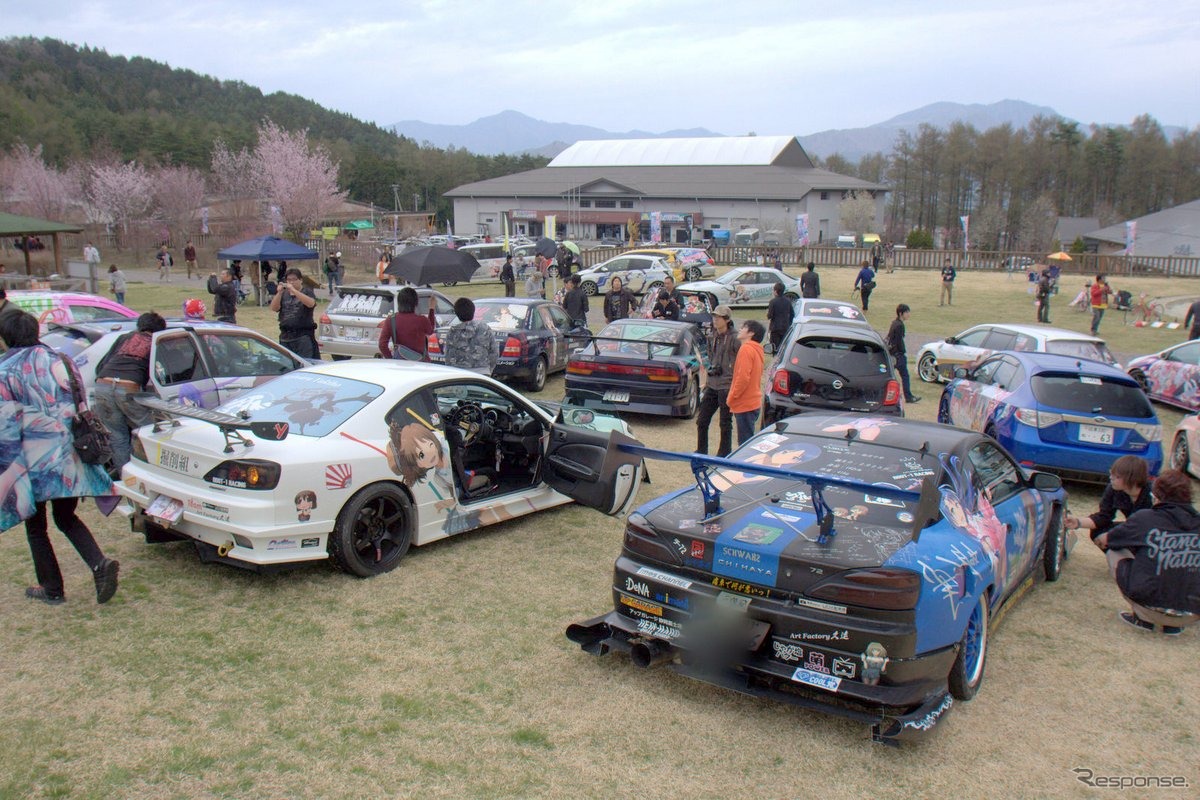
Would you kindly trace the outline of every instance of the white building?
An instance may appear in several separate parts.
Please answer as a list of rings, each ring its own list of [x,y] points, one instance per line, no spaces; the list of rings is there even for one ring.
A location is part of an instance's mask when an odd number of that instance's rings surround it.
[[[628,225],[637,224],[641,240],[651,240],[656,227],[661,241],[678,243],[703,238],[720,240],[742,229],[759,229],[761,243],[798,244],[798,225],[806,226],[810,243],[834,242],[841,231],[838,206],[844,200],[864,192],[875,200],[878,226],[883,224],[886,186],[816,168],[794,136],[753,136],[745,137],[581,141],[569,147],[544,168],[459,186],[445,194],[454,202],[454,231],[501,236],[507,215],[510,234],[559,235],[572,239],[629,238]],[[557,231],[545,230],[547,216],[555,217]]]

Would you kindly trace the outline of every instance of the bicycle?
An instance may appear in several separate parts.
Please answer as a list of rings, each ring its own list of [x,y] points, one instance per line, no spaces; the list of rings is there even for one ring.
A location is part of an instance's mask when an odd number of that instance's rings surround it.
[[[1153,322],[1162,322],[1164,315],[1164,307],[1161,302],[1148,300],[1147,295],[1143,292],[1139,297],[1138,301],[1130,310],[1134,318],[1134,323],[1142,322],[1143,324]]]

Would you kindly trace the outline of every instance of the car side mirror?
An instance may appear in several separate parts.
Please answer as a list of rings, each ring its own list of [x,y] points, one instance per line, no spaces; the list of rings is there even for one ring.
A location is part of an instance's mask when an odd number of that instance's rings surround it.
[[[969,374],[968,370],[963,367],[958,367],[954,369],[953,374],[955,378],[967,378]]]
[[[954,336],[950,336],[945,338],[945,343],[953,345],[958,343],[958,339]]]
[[[1048,472],[1038,471],[1033,473],[1032,480],[1033,487],[1040,491],[1055,491],[1062,488],[1062,481],[1059,475]]]

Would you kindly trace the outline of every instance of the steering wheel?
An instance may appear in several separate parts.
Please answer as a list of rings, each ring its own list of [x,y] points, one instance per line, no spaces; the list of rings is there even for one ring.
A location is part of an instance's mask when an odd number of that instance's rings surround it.
[[[446,423],[458,430],[463,446],[468,446],[480,440],[485,433],[486,426],[482,408],[476,403],[465,402],[452,409],[446,416]]]

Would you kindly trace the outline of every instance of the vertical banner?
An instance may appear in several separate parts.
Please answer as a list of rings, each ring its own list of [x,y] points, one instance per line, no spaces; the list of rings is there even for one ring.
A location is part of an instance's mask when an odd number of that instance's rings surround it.
[[[279,237],[283,232],[283,227],[280,207],[273,205],[270,208],[270,215],[274,234]]]
[[[510,249],[509,239],[510,235],[509,228],[509,217],[507,212],[502,212],[503,234],[503,251],[507,254],[511,252]]]
[[[965,254],[968,248],[969,226],[969,215],[960,216],[960,221],[963,231],[963,248]]]
[[[544,219],[544,225],[543,236],[553,239],[557,237],[557,219],[556,215],[546,215]]]
[[[1126,233],[1125,237],[1126,255],[1133,255],[1135,250],[1137,221],[1135,220],[1125,222]]]
[[[651,241],[657,243],[662,241],[662,223],[661,212],[655,211],[650,213],[650,227]]]
[[[798,246],[807,246],[810,240],[809,237],[808,214],[798,214],[795,221],[796,225],[796,238]]]
[[[203,207],[201,210],[201,233],[206,235],[209,234],[209,207]]]

